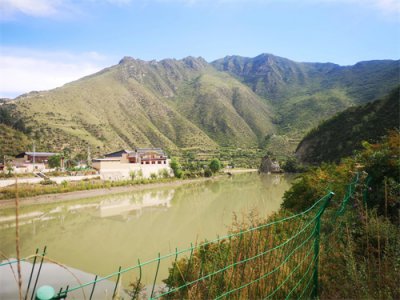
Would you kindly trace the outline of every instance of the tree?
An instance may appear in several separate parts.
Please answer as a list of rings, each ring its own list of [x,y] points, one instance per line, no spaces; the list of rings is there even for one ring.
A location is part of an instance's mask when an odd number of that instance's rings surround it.
[[[175,177],[180,178],[182,178],[183,174],[183,172],[181,166],[177,160],[175,159],[177,158],[173,158],[171,161],[170,166],[173,171]]]
[[[5,164],[7,172],[7,177],[11,177],[13,175],[14,169],[12,163],[10,161],[6,161]]]
[[[61,156],[59,155],[56,155],[49,157],[48,162],[50,168],[59,168],[61,165]]]
[[[215,158],[210,162],[209,167],[213,173],[214,173],[218,172],[221,168],[222,166],[220,161],[218,161],[220,160]]]

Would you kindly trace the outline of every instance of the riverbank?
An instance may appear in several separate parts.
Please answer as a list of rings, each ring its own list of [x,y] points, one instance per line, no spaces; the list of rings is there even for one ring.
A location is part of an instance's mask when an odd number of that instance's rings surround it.
[[[227,175],[220,175],[208,178],[204,177],[193,179],[179,179],[166,182],[155,182],[144,184],[138,184],[105,188],[86,190],[81,190],[63,193],[57,193],[40,195],[32,197],[20,198],[19,201],[20,206],[29,205],[42,204],[75,200],[83,198],[90,198],[104,195],[105,194],[115,194],[127,192],[147,190],[150,189],[166,187],[175,187],[196,182],[217,180]],[[0,200],[0,209],[9,208],[15,206],[15,199],[7,199],[3,200]],[[255,169],[229,169],[222,172],[225,173],[238,174],[240,173],[255,172],[259,170]]]

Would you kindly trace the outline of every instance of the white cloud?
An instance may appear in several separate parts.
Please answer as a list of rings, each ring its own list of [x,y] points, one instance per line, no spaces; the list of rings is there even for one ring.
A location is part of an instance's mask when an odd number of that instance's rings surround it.
[[[29,15],[37,17],[45,17],[54,15],[61,11],[66,5],[66,1],[60,0],[0,0],[0,6],[2,18],[7,18],[17,14],[22,14]]]
[[[370,0],[371,4],[385,13],[391,14],[393,13],[400,14],[400,0]],[[358,2],[362,3],[361,1]]]
[[[0,97],[14,97],[27,92],[35,90],[45,90],[55,88],[84,76],[92,74],[111,64],[107,58],[96,52],[81,53],[77,54],[65,52],[53,52],[14,48],[1,48],[0,63]]]
[[[400,0],[305,0],[307,1],[313,3],[311,2],[320,3],[332,3],[352,5],[357,5],[361,7],[366,7],[376,9],[386,14],[399,14],[400,12]]]
[[[0,0],[0,15],[1,19],[6,20],[11,19],[19,14],[27,15],[35,17],[50,17],[80,13],[80,9],[83,5],[91,3],[95,5],[98,3],[107,3],[111,5],[126,5],[132,3],[134,0],[85,0],[80,2],[71,0]]]
[[[260,4],[279,3],[295,3],[301,5],[326,4],[354,5],[357,5],[362,7],[366,7],[374,9],[378,9],[382,13],[391,15],[394,14],[400,14],[400,0],[299,0],[235,0],[153,0],[151,1],[166,2],[175,2],[182,3],[186,5],[205,4],[209,4],[211,3],[220,5],[231,4],[239,4],[237,3],[245,4],[256,3]]]

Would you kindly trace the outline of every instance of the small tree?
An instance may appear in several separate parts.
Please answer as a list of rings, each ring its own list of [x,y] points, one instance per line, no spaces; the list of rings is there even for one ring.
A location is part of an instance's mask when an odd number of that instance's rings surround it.
[[[135,180],[136,175],[136,171],[130,171],[130,173],[129,174],[132,181]]]
[[[183,174],[183,172],[181,166],[175,158],[174,157],[171,161],[170,166],[173,171],[175,177],[180,178],[182,178]]]
[[[221,167],[221,162],[219,161],[220,160],[215,158],[210,162],[209,166],[210,170],[214,173],[218,172],[221,169],[222,165]]]
[[[61,156],[59,155],[56,155],[49,157],[48,162],[50,168],[59,168],[61,165]]]
[[[13,174],[14,169],[13,166],[11,162],[7,161],[5,164],[7,172],[7,177],[11,177]]]

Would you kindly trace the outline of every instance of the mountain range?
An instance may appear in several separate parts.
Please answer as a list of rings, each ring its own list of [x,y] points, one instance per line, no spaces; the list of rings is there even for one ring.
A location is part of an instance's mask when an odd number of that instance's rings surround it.
[[[351,106],[370,102],[390,92],[399,82],[399,60],[385,60],[361,62],[351,66],[341,66],[331,63],[301,63],[269,54],[263,54],[253,58],[230,56],[209,63],[201,58],[188,57],[180,60],[168,59],[157,61],[144,61],[126,56],[116,65],[53,90],[27,93],[0,105],[1,110],[5,110],[16,120],[22,121],[30,138],[36,141],[38,149],[56,151],[67,147],[76,151],[90,147],[99,153],[125,148],[142,147],[162,147],[170,153],[215,151],[222,148],[271,148],[275,137],[279,137],[288,142],[285,147],[295,148],[302,137],[312,128],[322,121]],[[6,124],[0,115],[0,122],[12,128],[14,124]]]

